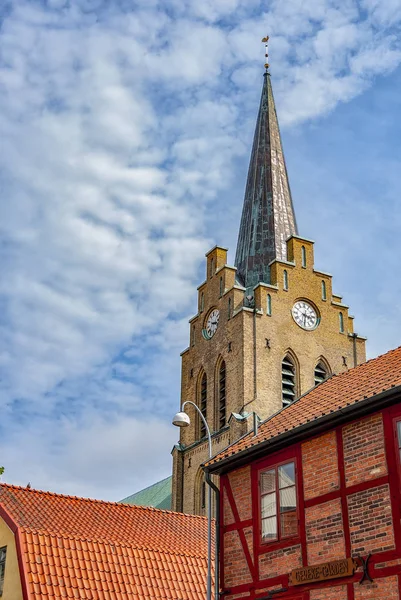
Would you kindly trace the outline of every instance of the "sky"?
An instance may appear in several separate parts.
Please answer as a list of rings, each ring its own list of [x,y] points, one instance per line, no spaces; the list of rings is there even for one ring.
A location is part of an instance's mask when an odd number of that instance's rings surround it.
[[[399,345],[401,326],[401,119],[401,0],[271,0],[267,3],[254,0],[2,0],[0,6],[0,464],[6,468],[2,481],[70,494],[118,500],[170,474],[170,452],[179,435],[170,420],[179,407],[180,353],[189,343],[188,319],[197,311],[196,287],[204,280],[204,253],[216,244],[230,247],[229,263],[233,263],[249,157],[262,83],[264,48],[260,38],[269,33],[271,75],[300,235],[315,240],[315,266],[334,275],[334,289],[350,307],[358,334],[368,336],[367,353],[371,358]]]

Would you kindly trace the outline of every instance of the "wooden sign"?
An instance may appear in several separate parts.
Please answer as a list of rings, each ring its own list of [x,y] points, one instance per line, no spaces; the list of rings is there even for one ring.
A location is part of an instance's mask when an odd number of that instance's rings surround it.
[[[290,573],[289,580],[289,584],[294,586],[307,584],[332,579],[345,577],[353,575],[358,565],[352,558],[348,558],[324,563],[317,565],[295,569]]]

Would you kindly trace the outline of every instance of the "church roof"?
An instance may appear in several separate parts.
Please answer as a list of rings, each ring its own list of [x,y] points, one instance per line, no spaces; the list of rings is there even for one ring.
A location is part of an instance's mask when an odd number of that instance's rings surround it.
[[[146,488],[135,493],[120,501],[123,503],[127,503],[132,505],[149,506],[161,509],[171,509],[172,489],[172,475]]]
[[[261,99],[255,132],[246,186],[243,209],[238,239],[235,262],[239,282],[247,288],[253,287],[260,282],[270,283],[269,263],[274,259],[286,260],[286,239],[292,235],[297,234],[297,228],[284,156],[271,83],[270,74],[265,72]]]
[[[373,408],[377,403],[378,396],[387,393],[393,394],[401,392],[401,346],[387,353],[340,374],[334,375],[329,379],[313,388],[294,402],[281,410],[260,424],[257,435],[252,432],[247,434],[218,454],[205,464],[207,468],[215,465],[214,471],[221,469],[223,465],[235,457],[239,459],[242,454],[249,453],[260,446],[264,453],[272,446],[280,440],[286,438],[288,445],[301,428],[313,423],[317,426],[323,422],[327,425],[333,422],[335,416],[343,416],[357,409],[359,404],[366,411],[369,401],[374,400]]]
[[[99,600],[134,598],[139,599],[204,600],[207,565],[207,518],[142,507],[62,495],[9,485],[0,484],[0,515],[15,534],[17,551],[22,565],[22,585],[33,600],[58,597],[73,598],[82,597]]]

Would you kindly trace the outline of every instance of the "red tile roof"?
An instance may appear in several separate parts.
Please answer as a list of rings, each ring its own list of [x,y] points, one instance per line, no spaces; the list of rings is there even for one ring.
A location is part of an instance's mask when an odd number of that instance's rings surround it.
[[[147,599],[204,600],[205,595],[207,563],[207,518],[149,508],[67,496],[25,488],[0,484],[0,514],[19,537],[29,598],[35,600],[46,598],[84,598],[90,600]]]
[[[218,454],[206,463],[207,467],[213,465],[240,453],[268,440],[272,441],[279,435],[319,418],[335,412],[352,404],[356,404],[381,392],[397,386],[401,386],[401,346],[385,354],[338,375],[334,375],[328,380],[313,388],[295,402],[272,416],[260,425],[257,436],[252,431]]]

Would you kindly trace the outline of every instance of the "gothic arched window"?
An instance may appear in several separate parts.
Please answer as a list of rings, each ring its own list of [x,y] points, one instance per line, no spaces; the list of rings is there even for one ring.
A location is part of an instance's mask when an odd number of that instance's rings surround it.
[[[218,379],[218,386],[219,408],[218,421],[219,429],[223,428],[226,424],[226,368],[225,361],[222,361],[219,368]]]
[[[343,314],[341,311],[339,314],[339,330],[342,334],[344,331],[344,321]]]
[[[200,298],[200,312],[203,312],[204,308],[204,294],[202,291]]]
[[[288,353],[282,361],[282,401],[283,407],[285,407],[292,403],[296,398],[296,368],[294,360]]]
[[[199,407],[202,414],[206,421],[207,415],[207,378],[206,373],[203,373],[201,380],[200,390]],[[202,419],[200,419],[200,429],[199,427],[200,434],[200,438],[206,437],[206,428],[204,424]]]
[[[266,307],[266,314],[271,317],[272,311],[271,295],[267,294]]]
[[[326,300],[327,299],[326,284],[324,280],[323,279],[321,283],[322,289],[322,300]]]
[[[232,309],[232,302],[230,297],[228,300],[228,321],[231,317]]]
[[[305,268],[306,266],[306,251],[305,246],[303,246],[301,247],[302,261],[302,267]]]
[[[288,274],[287,270],[284,270],[283,273],[283,289],[287,291],[288,289]]]
[[[224,291],[223,284],[223,279],[224,278],[220,277],[220,288],[219,293],[220,291],[220,297],[222,296]]]
[[[317,385],[321,383],[327,379],[329,375],[329,372],[327,367],[323,361],[319,361],[317,365],[315,366],[314,375],[314,379],[315,385]]]

